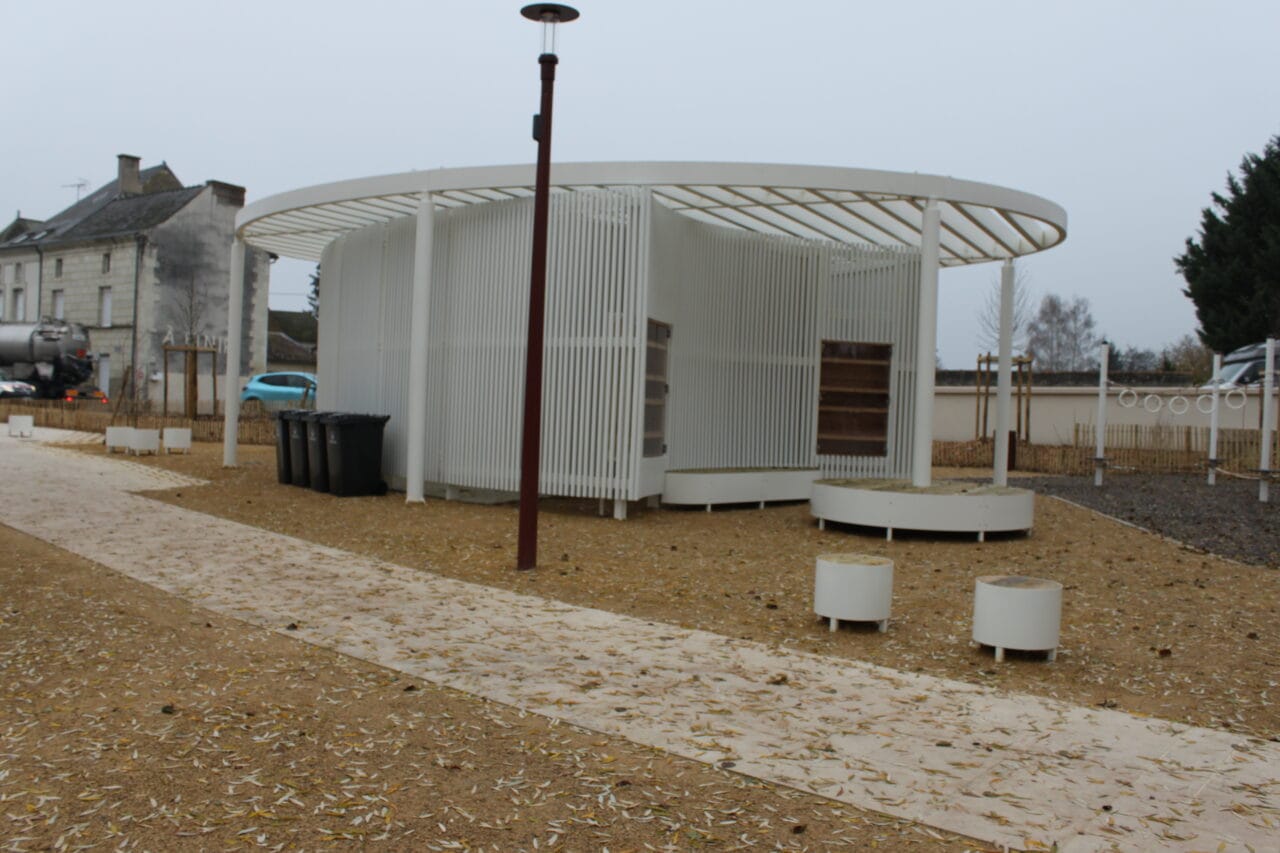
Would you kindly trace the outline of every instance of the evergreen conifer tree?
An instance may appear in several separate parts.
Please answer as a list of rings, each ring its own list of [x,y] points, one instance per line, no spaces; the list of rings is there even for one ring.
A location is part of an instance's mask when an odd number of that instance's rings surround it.
[[[1203,210],[1199,239],[1187,238],[1186,252],[1173,260],[1188,286],[1182,292],[1195,303],[1201,340],[1214,351],[1224,353],[1271,336],[1280,336],[1280,134],[1268,141],[1262,155],[1247,153],[1241,164],[1239,177],[1228,173],[1226,194],[1212,193],[1213,206]]]

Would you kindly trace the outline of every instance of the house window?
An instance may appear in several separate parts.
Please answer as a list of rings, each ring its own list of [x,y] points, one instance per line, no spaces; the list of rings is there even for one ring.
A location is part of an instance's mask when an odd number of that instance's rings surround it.
[[[99,325],[105,328],[112,326],[111,317],[112,300],[111,297],[111,287],[99,287]]]
[[[667,452],[665,440],[665,412],[668,389],[667,370],[671,326],[649,319],[647,325],[643,453],[644,457],[659,457]]]
[[[52,300],[52,312],[54,319],[61,320],[65,319],[64,315],[65,311],[65,304],[64,291],[60,289],[56,289],[51,292]]]
[[[55,259],[55,278],[61,278],[63,274],[63,258],[59,257],[60,258]]]
[[[105,274],[109,273],[111,268],[111,252],[107,252],[102,255],[101,273]]]
[[[25,321],[25,293],[23,288],[14,288],[12,291],[12,296],[13,302],[12,315],[14,322],[21,322]]]
[[[818,408],[817,453],[824,455],[881,456],[887,455],[890,372],[892,344],[839,341],[823,341]]]
[[[24,271],[24,264],[20,262],[14,265],[14,276],[13,281],[19,283],[24,282],[25,278]]]

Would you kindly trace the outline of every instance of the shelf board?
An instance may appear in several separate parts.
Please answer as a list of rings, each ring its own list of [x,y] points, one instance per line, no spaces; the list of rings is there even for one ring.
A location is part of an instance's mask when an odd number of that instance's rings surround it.
[[[862,442],[872,442],[883,443],[887,441],[887,435],[880,433],[856,434],[830,434],[818,433],[817,438],[820,441],[839,441]]]
[[[819,388],[820,392],[850,393],[875,394],[887,396],[890,389],[861,386],[844,386],[824,385]]]
[[[820,360],[825,364],[844,364],[888,367],[892,362],[888,359],[849,358],[831,357],[824,357]]]
[[[889,410],[887,407],[862,407],[840,406],[828,406],[820,404],[818,408],[819,413],[826,412],[838,412],[868,414],[887,414]]]

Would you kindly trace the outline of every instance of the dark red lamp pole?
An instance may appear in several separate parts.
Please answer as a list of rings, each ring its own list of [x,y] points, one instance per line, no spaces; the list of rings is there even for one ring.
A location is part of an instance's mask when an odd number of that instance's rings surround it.
[[[554,32],[557,24],[570,22],[580,17],[577,10],[558,3],[533,3],[522,8],[521,13],[524,17],[543,24],[543,51],[538,60],[541,70],[541,98],[540,113],[534,117],[533,135],[538,144],[534,209],[532,262],[526,357],[525,388],[521,450],[521,471],[517,557],[517,570],[534,569],[537,563],[538,491],[540,456],[542,373],[545,303],[550,161],[554,79],[558,59],[554,52]]]

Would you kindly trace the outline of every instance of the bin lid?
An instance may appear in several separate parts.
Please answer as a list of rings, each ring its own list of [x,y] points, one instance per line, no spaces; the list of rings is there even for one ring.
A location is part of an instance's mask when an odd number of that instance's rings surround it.
[[[384,424],[390,419],[390,415],[361,414],[353,413],[335,412],[331,413],[325,413],[323,422],[327,424],[346,425]]]

